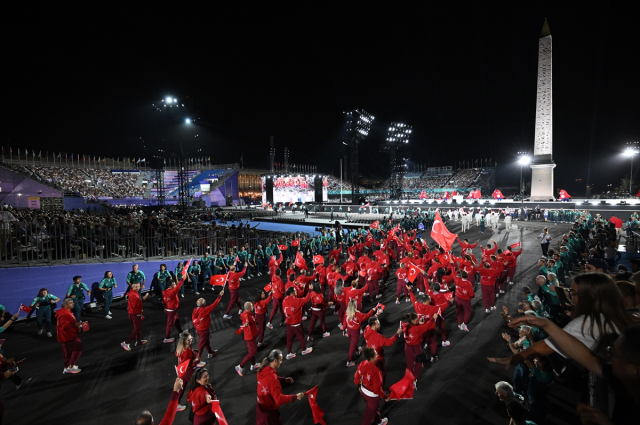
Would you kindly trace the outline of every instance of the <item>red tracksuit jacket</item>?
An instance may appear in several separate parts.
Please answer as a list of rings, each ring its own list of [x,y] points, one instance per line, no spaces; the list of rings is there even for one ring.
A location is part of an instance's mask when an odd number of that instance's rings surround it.
[[[175,288],[171,289],[171,288],[166,289],[163,293],[163,300],[165,304],[165,310],[178,310],[180,303],[178,295],[180,289],[182,285],[186,278],[179,281]]]
[[[262,409],[276,410],[283,405],[296,399],[296,395],[286,395],[282,394],[282,388],[281,383],[285,382],[285,378],[277,376],[276,370],[267,365],[258,372],[257,384],[257,395],[258,403]]]
[[[227,281],[230,289],[238,289],[240,285],[239,280],[245,273],[247,269],[246,267],[240,272],[231,272],[229,273]]]
[[[204,331],[210,328],[210,314],[215,307],[219,304],[221,300],[221,296],[218,297],[211,305],[203,307],[197,307],[193,310],[192,315],[192,321],[196,330],[200,331]]]
[[[241,315],[242,324],[244,328],[244,332],[243,332],[245,340],[250,340],[254,339],[257,335],[257,327],[254,316],[252,312],[243,311]]]
[[[267,312],[267,308],[270,302],[271,302],[272,296],[273,295],[269,294],[268,297],[262,300],[254,302],[254,306],[255,314],[266,314]]]
[[[382,373],[374,363],[364,360],[359,364],[354,377],[354,383],[357,385],[361,385],[369,391],[377,395],[382,398],[386,398],[382,386]]]
[[[311,292],[309,292],[305,298],[298,298],[291,295],[290,296],[286,296],[283,302],[283,310],[285,314],[286,322],[287,325],[297,325],[301,323],[302,319],[302,315],[305,305],[309,300],[311,296]]]
[[[390,338],[386,338],[376,331],[367,326],[364,332],[364,336],[367,346],[373,349],[377,352],[379,358],[384,359],[384,346],[389,346],[393,344],[396,340],[399,335],[395,334]]]
[[[128,298],[128,314],[141,314],[143,310],[142,305],[142,300],[139,293],[135,291],[131,291],[127,294]]]
[[[62,308],[56,312],[56,316],[57,322],[56,326],[57,330],[57,338],[59,342],[67,342],[72,340],[76,338],[79,333],[79,329],[76,323],[75,317],[71,311],[65,308]]]
[[[354,316],[350,321],[345,313],[343,324],[343,329],[358,330],[360,329],[361,324],[368,320],[376,311],[375,309],[371,309],[368,313],[363,313],[356,311]]]
[[[456,298],[459,298],[465,300],[469,300],[473,297],[475,297],[475,293],[472,286],[468,281],[468,280],[456,277],[455,282],[456,289],[455,294]]]

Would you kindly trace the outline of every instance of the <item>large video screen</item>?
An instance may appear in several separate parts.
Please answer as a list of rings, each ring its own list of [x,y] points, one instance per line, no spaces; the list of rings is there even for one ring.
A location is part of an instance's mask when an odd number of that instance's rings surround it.
[[[291,176],[289,177],[279,177],[274,179],[274,203],[283,202],[281,203],[298,202],[315,202],[315,197],[313,179],[305,176]]]
[[[262,203],[263,205],[267,203],[267,196],[265,188],[266,182],[266,177],[261,177],[261,185],[262,199]]]
[[[322,201],[324,202],[328,202],[328,182],[327,177],[323,177],[322,182],[322,197],[323,197]]]

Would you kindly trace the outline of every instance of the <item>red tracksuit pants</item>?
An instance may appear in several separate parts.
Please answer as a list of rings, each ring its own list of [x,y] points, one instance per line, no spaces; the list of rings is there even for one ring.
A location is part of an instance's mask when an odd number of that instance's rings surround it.
[[[489,309],[491,307],[495,306],[495,291],[493,286],[491,285],[483,285],[485,284],[481,285],[481,286],[483,302],[485,309]]]
[[[63,359],[65,368],[76,365],[78,360],[82,353],[83,348],[79,337],[76,337],[75,339],[62,343]]]
[[[180,324],[179,315],[177,310],[170,311],[164,310],[167,315],[167,322],[165,334],[165,339],[169,339],[172,328],[175,326],[179,333],[184,332]]]
[[[283,300],[284,299],[278,299],[274,297],[273,299],[272,297],[272,309],[269,320],[269,323],[272,323],[273,319],[275,315],[278,310],[280,311],[281,323],[285,323],[285,317],[282,306]]]
[[[240,367],[244,367],[249,361],[251,361],[251,365],[255,365],[255,358],[257,351],[257,342],[255,336],[253,339],[249,340],[245,340],[248,352],[247,354],[240,364]]]
[[[129,314],[128,316],[133,328],[133,331],[125,341],[126,345],[135,340],[136,342],[141,342],[142,319],[142,314]]]
[[[356,350],[359,341],[360,335],[360,330],[358,329],[351,329],[347,328],[347,335],[350,339],[350,343],[348,359],[349,362],[353,361],[353,356]]]
[[[366,425],[379,424],[381,421],[380,411],[380,406],[382,399],[379,397],[371,397],[365,394],[360,389],[360,392],[366,404],[365,413],[361,425]]]
[[[416,357],[423,352],[422,351],[421,344],[413,345],[405,344],[405,351],[406,367],[411,371],[413,375],[417,380],[423,368],[423,364],[417,361],[416,362]]]
[[[261,343],[263,342],[265,329],[266,327],[265,314],[255,314],[255,319],[257,327],[258,333],[257,338],[257,342]]]
[[[325,315],[325,311],[321,310],[317,311],[312,308],[311,311],[310,325],[309,327],[308,334],[310,337],[314,329],[316,323],[319,319],[321,325],[322,331],[324,334],[326,332]]]
[[[466,300],[456,297],[455,304],[456,302],[456,312],[457,320],[459,324],[465,323],[466,324],[468,323],[470,318],[472,309],[470,300]]]
[[[292,344],[295,336],[300,343],[302,350],[306,350],[305,340],[303,331],[301,323],[296,325],[286,325],[287,331],[287,354],[291,353]]]

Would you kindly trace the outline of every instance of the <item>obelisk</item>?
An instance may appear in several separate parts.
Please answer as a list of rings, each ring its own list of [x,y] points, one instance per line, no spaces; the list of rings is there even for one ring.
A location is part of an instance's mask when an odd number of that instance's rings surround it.
[[[545,19],[539,42],[537,92],[534,155],[530,166],[532,170],[531,201],[548,201],[554,198],[554,186],[553,170],[556,166],[552,159],[552,39],[546,17]]]

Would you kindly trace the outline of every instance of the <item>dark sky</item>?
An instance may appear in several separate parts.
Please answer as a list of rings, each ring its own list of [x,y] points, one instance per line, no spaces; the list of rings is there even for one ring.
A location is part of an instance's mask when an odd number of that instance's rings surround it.
[[[168,95],[193,101],[191,115],[200,117],[197,126],[185,131],[198,133],[200,148],[217,163],[237,162],[244,151],[245,166],[267,167],[270,136],[275,136],[278,162],[287,146],[293,163],[316,163],[322,172],[339,172],[338,160],[346,154],[340,138],[344,111],[361,107],[375,115],[374,127],[361,149],[361,169],[364,176],[384,176],[389,159],[377,151],[390,121],[406,122],[415,128],[403,157],[432,166],[454,165],[459,159],[490,158],[499,160],[498,186],[516,186],[520,168],[514,164],[517,150],[533,150],[538,37],[546,15],[553,35],[553,87],[554,155],[557,186],[575,189],[575,178],[596,182],[596,192],[609,183],[617,183],[629,169],[629,160],[618,155],[627,141],[640,140],[640,34],[632,10],[605,4],[573,6],[538,2],[513,2],[507,8],[478,2],[372,2],[274,2],[233,6],[222,2],[204,9],[179,3],[164,7],[161,1],[139,9],[90,6],[70,9],[5,6],[3,51],[5,82],[2,145],[31,149],[115,156],[147,156],[139,137],[152,137],[156,131],[152,104]]]

